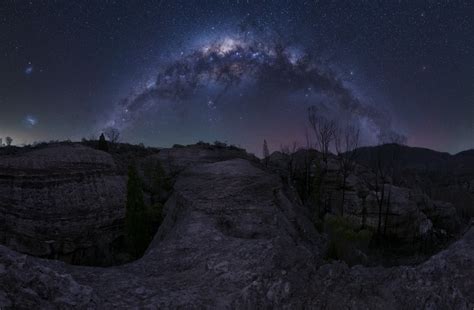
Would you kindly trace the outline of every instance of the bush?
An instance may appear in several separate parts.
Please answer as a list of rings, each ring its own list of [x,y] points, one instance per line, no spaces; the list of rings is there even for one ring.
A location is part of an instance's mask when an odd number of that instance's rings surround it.
[[[339,216],[329,215],[325,216],[324,230],[328,235],[329,241],[327,257],[331,259],[342,260],[351,266],[357,264],[365,263],[366,258],[365,254],[367,251],[372,238],[372,233],[368,230],[360,230],[347,219]]]

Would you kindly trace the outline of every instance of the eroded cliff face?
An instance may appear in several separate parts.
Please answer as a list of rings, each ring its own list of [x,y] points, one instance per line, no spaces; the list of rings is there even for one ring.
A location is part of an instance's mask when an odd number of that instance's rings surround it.
[[[106,263],[112,259],[111,247],[121,235],[124,215],[126,177],[117,174],[114,161],[109,154],[79,145],[58,145],[13,156],[0,155],[0,242],[16,251],[40,257],[60,259],[67,262],[85,264]]]
[[[349,267],[343,263],[325,263],[323,259],[324,238],[315,231],[307,212],[286,188],[278,177],[263,170],[257,165],[245,159],[225,159],[215,162],[197,160],[187,166],[177,175],[173,194],[166,204],[166,218],[143,258],[125,265],[105,268],[74,266],[52,260],[41,259],[24,255],[0,245],[0,307],[7,309],[54,308],[70,309],[189,308],[219,308],[248,309],[275,308],[354,309],[471,309],[474,305],[474,227],[460,240],[419,266],[384,268]]]

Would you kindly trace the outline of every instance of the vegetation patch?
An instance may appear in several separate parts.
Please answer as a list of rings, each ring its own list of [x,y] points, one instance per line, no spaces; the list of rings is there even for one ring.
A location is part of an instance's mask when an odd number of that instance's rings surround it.
[[[367,258],[366,254],[372,239],[372,232],[365,229],[359,229],[347,219],[342,217],[328,214],[325,218],[324,225],[324,230],[327,234],[329,238],[327,254],[327,259],[332,259],[345,261],[350,266],[358,264],[362,264],[366,262]]]
[[[135,259],[143,255],[154,236],[163,219],[163,205],[160,201],[159,197],[162,190],[169,190],[170,186],[163,169],[159,162],[151,172],[152,185],[152,204],[148,206],[144,203],[143,186],[135,165],[129,166],[127,189],[127,197],[125,227],[125,239],[127,252]]]

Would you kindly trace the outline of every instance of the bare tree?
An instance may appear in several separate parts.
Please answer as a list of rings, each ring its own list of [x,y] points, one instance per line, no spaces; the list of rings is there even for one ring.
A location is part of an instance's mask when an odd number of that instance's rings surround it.
[[[399,161],[401,153],[401,145],[399,144],[404,142],[401,140],[392,140],[396,142],[388,144],[380,144],[376,147],[375,158],[371,158],[369,162],[372,169],[375,175],[373,178],[365,178],[364,181],[367,187],[375,193],[375,196],[378,207],[378,218],[377,231],[378,235],[386,235],[389,225],[388,221],[389,219],[391,204],[392,186],[397,178],[399,171]],[[385,212],[382,211],[385,203]],[[383,223],[383,233],[382,230],[382,221]],[[389,142],[386,139],[385,142]]]
[[[11,146],[12,142],[13,142],[13,138],[12,138],[8,136],[5,138],[5,141],[7,146]]]
[[[375,158],[371,158],[369,162],[370,167],[373,173],[373,175],[367,171],[365,174],[361,175],[361,177],[367,188],[374,193],[378,209],[377,235],[380,236],[381,234],[382,220],[383,209],[383,205],[386,199],[386,186],[387,176],[383,167],[384,165],[384,157],[383,157],[379,147],[376,152]]]
[[[305,143],[306,143],[303,160],[303,173],[301,177],[302,177],[302,184],[300,184],[300,194],[303,201],[306,201],[310,194],[311,188],[311,160],[310,155],[311,145],[311,141],[310,134],[307,127],[305,129]]]
[[[310,136],[307,128],[305,128],[305,133],[306,149],[308,149],[308,151],[311,147]]]
[[[104,133],[108,140],[112,143],[114,143],[114,144],[118,142],[120,138],[120,132],[117,128],[113,127],[109,127],[104,130]]]
[[[327,165],[328,154],[329,156],[331,143],[333,141],[337,126],[335,121],[326,118],[320,115],[319,114],[315,106],[308,107],[308,119],[312,129],[315,133],[316,141],[315,145],[322,155],[323,160]]]
[[[288,176],[288,182],[290,185],[292,181],[294,176],[295,169],[294,164],[295,154],[298,147],[298,142],[294,141],[291,146],[287,145],[282,145],[280,146],[280,150],[282,154],[286,155],[287,166]]]
[[[389,135],[388,142],[389,142],[388,151],[386,155],[385,166],[385,170],[388,177],[388,182],[390,182],[390,185],[399,185],[402,181],[401,163],[400,158],[401,160],[402,145],[404,145],[406,138],[396,134]],[[384,223],[384,230],[383,234],[386,235],[389,224],[388,223],[391,205],[391,198],[392,186],[390,186],[387,197],[385,216]]]
[[[267,142],[264,138],[263,147],[263,153],[262,153],[264,158],[265,166],[269,165],[268,164],[268,162],[270,154]]]
[[[315,106],[308,108],[308,119],[312,130],[313,130],[315,138],[315,146],[321,154],[321,159],[316,158],[316,170],[314,174],[311,178],[311,196],[313,201],[318,207],[317,216],[321,217],[329,210],[331,209],[331,193],[325,191],[325,180],[328,169],[328,160],[330,152],[331,143],[333,142],[335,133],[337,127],[336,122],[321,115]],[[321,212],[321,206],[324,206],[324,212]]]
[[[360,138],[360,129],[355,126],[347,126],[343,129],[340,128],[335,131],[335,144],[337,155],[338,162],[339,166],[339,172],[342,178],[342,195],[340,211],[342,217],[344,214],[344,208],[346,187],[347,179],[352,172],[354,171],[356,163],[355,161],[357,154],[357,149],[359,144]]]

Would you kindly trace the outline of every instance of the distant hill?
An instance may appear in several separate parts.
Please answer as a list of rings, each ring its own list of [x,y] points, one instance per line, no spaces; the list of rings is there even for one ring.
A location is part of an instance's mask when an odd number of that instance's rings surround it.
[[[385,144],[383,145],[357,148],[357,157],[359,162],[366,165],[380,157],[384,162],[389,161],[392,156],[396,156],[400,164],[403,169],[414,170],[428,172],[446,172],[459,174],[474,173],[474,150],[467,150],[454,155],[444,152],[440,152],[425,148],[416,147],[394,144]]]

